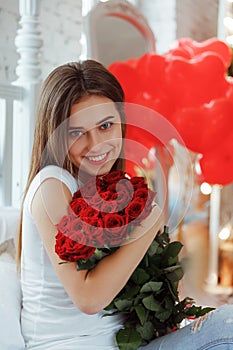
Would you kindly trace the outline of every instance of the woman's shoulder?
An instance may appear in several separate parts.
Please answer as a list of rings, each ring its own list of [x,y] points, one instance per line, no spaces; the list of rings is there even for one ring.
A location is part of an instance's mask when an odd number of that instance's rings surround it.
[[[78,186],[77,181],[71,174],[71,173],[64,169],[58,166],[54,165],[48,165],[41,169],[34,178],[29,187],[25,200],[26,204],[27,202],[30,208],[32,200],[39,187],[47,180],[50,179],[56,179],[67,186],[67,187],[72,194],[76,191],[77,191]]]
[[[77,189],[77,180],[73,177],[71,173],[65,169],[55,165],[47,165],[39,171],[33,181],[35,183],[37,183],[37,187],[39,185],[46,180],[50,178],[54,178],[62,182],[69,188],[72,193],[76,191]]]
[[[41,183],[47,179],[52,178],[54,178],[59,180],[62,182],[64,182],[69,188],[71,183],[76,189],[77,185],[77,181],[71,173],[67,170],[58,166],[54,165],[47,165],[39,171],[34,180],[40,183]]]

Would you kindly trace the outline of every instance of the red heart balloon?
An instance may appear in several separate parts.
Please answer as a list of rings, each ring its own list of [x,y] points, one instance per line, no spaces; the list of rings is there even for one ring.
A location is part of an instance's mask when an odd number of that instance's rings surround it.
[[[135,67],[133,67],[131,63],[123,62],[116,62],[111,64],[108,68],[109,70],[119,81],[120,82],[125,94],[125,100],[129,102],[133,101],[133,100],[140,90],[140,84],[141,86],[140,78]]]
[[[199,161],[200,165],[201,172],[201,176],[203,180],[211,184],[216,184],[225,185],[229,184],[233,182],[233,151],[232,153],[233,147],[233,132],[231,132],[224,140],[224,135],[223,137],[222,144],[218,144],[211,152],[205,153]]]
[[[140,77],[140,80],[144,82],[143,83],[142,89],[150,94],[154,94],[154,95],[162,89],[163,91],[163,87],[165,82],[164,76],[165,78],[165,71],[167,64],[165,56],[158,55],[153,53],[149,53],[144,55],[139,59],[137,66],[137,70]]]
[[[206,53],[190,60],[186,60],[182,58],[175,58],[171,60],[166,70],[166,74],[165,78],[167,82],[167,86],[169,86],[168,93],[172,101],[178,101],[180,107],[186,107],[197,106],[204,103],[207,103],[214,99],[219,98],[225,95],[229,87],[229,84],[226,79],[225,74],[225,68],[223,63],[217,55],[208,53]]]
[[[196,107],[183,108],[173,115],[171,121],[181,135],[185,143],[186,147],[195,152],[200,153],[206,153],[221,143],[225,136],[227,136],[232,129],[233,107],[233,103],[225,98],[211,101],[209,104],[206,104]]]
[[[224,42],[216,38],[210,38],[204,41],[200,42],[198,42],[189,38],[181,38],[176,41],[176,42],[174,46],[175,53],[182,52],[191,58],[199,55],[205,52],[205,53],[209,52],[217,54],[220,57],[224,64],[225,68],[229,67],[230,63],[231,65],[232,53],[230,47]]]

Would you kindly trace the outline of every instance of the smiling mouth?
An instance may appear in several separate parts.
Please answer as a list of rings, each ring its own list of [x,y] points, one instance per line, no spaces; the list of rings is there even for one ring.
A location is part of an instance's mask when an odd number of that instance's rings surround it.
[[[109,152],[96,156],[86,156],[85,159],[89,162],[93,164],[101,164],[105,162],[108,156]]]

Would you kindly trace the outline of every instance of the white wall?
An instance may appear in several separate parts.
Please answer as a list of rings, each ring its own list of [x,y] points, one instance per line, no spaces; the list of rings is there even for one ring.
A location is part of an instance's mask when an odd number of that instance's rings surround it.
[[[66,1],[62,0],[41,0],[41,8],[40,12],[42,37],[44,42],[42,56],[42,75],[46,76],[49,71],[58,65],[69,61],[78,60],[81,52],[81,46],[80,42],[82,30],[82,19],[81,15],[82,11],[82,0],[70,0]]]
[[[82,0],[70,0],[66,2],[59,0],[39,0],[40,4],[40,28],[42,37],[44,42],[40,60],[41,58],[42,77],[46,76],[51,69],[58,65],[69,61],[78,59],[81,51],[80,39],[82,30],[82,23],[81,12]],[[15,68],[19,57],[16,51],[14,43],[16,32],[19,27],[18,22],[19,17],[18,4],[18,0],[0,0],[0,74],[0,82],[11,82],[16,80]]]
[[[146,17],[149,24],[155,36],[156,40],[156,49],[157,53],[162,54],[169,50],[176,38],[176,0],[138,0],[138,6],[142,14]]]
[[[177,30],[177,36],[178,38],[186,36],[191,38],[197,41],[202,41],[207,39],[211,37],[217,37],[218,33],[218,22],[219,4],[219,0],[176,0],[176,8]]]
[[[18,0],[0,0],[0,82],[11,81],[15,80],[15,69],[17,58],[18,57],[16,51],[15,52],[14,40],[16,33],[18,17]]]
[[[40,29],[44,42],[43,49],[41,53],[41,59],[42,77],[45,77],[51,69],[60,64],[73,60],[77,60],[81,53],[81,46],[80,41],[82,29],[82,19],[81,14],[82,0],[38,0],[40,3]],[[15,70],[18,58],[14,43],[16,32],[19,27],[18,22],[19,17],[18,4],[18,0],[0,0],[0,82],[11,82],[16,80]],[[175,0],[138,0],[137,2],[141,11],[146,17],[157,39],[157,51],[161,53],[167,50],[175,38]]]

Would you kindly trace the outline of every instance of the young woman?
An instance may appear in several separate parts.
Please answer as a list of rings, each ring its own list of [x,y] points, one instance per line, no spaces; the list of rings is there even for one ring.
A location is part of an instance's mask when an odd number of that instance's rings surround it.
[[[120,316],[102,317],[106,312],[102,309],[107,306],[123,287],[151,244],[156,234],[163,224],[162,215],[158,206],[154,207],[150,216],[144,220],[140,228],[136,228],[133,233],[134,241],[121,247],[114,253],[99,262],[93,270],[77,271],[75,263],[59,264],[60,260],[55,252],[55,236],[57,232],[56,225],[66,213],[73,194],[89,177],[106,174],[111,170],[124,169],[124,156],[123,147],[125,132],[125,117],[123,107],[124,95],[121,87],[113,75],[99,63],[92,60],[88,60],[81,63],[70,63],[57,68],[46,78],[39,103],[30,170],[22,212],[22,221],[19,239],[19,260],[21,264],[22,298],[22,310],[21,317],[22,331],[27,349],[44,350],[110,350],[117,349],[115,334],[123,325]],[[195,325],[186,327],[172,334],[159,338],[143,348],[144,350],[155,349],[233,349],[233,337],[232,308],[228,307],[212,313],[204,320]]]

